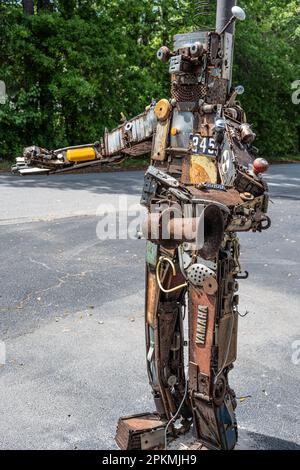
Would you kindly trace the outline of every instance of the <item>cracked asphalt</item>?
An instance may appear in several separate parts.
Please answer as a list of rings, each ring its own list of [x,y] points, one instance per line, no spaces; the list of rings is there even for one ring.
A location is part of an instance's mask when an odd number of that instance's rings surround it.
[[[1,253],[0,276],[0,363],[6,348],[6,363],[0,366],[0,449],[113,449],[115,428],[119,416],[154,410],[145,368],[143,311],[144,293],[144,240],[99,240],[96,232],[99,227],[99,205],[116,203],[119,196],[127,196],[130,204],[138,204],[143,180],[143,172],[122,172],[97,174],[41,176],[23,178],[0,174],[0,239]],[[250,272],[249,280],[240,282],[240,314],[245,316],[239,321],[239,356],[231,375],[231,384],[239,397],[237,413],[240,431],[239,449],[300,449],[299,397],[300,367],[299,291],[300,285],[300,239],[299,235],[300,165],[278,165],[272,167],[268,176],[272,201],[270,212],[273,222],[271,229],[261,234],[242,234],[242,267]],[[112,206],[110,206],[110,222],[113,223]]]

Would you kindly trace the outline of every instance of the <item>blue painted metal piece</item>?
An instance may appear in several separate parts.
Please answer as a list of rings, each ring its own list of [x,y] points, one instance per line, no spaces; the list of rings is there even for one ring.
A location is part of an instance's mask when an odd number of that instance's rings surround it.
[[[154,267],[156,267],[158,259],[157,260],[158,254],[158,245],[149,241],[147,241],[146,248],[146,259],[147,263]]]
[[[222,449],[227,450],[233,450],[238,440],[237,424],[235,415],[230,397],[226,397],[223,404],[216,410],[217,420],[218,418],[220,435],[222,442]]]

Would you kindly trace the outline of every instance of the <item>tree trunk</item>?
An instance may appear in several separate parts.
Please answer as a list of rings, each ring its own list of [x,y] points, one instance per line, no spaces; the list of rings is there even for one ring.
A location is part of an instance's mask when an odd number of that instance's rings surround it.
[[[22,0],[23,10],[24,13],[28,15],[33,15],[34,13],[34,0]]]
[[[53,11],[53,2],[50,0],[37,0],[37,11],[40,12],[46,11],[47,12]]]

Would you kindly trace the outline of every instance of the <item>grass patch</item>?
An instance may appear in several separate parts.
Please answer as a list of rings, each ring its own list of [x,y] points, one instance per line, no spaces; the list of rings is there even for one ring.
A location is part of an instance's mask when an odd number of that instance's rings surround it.
[[[99,171],[101,172],[105,167],[109,171],[118,168],[124,170],[132,170],[145,169],[150,163],[150,159],[149,154],[145,156],[135,157],[127,157],[123,162],[116,165],[104,165]],[[300,162],[300,154],[293,155],[286,155],[275,157],[271,157],[267,158],[271,164],[282,163],[291,163]],[[15,161],[4,160],[0,160],[0,172],[9,172],[11,168]]]
[[[131,157],[127,158],[119,165],[117,165],[121,168],[126,169],[134,169],[143,168],[149,165],[150,163],[150,157],[148,156],[143,156],[141,157]],[[292,155],[286,155],[274,157],[267,157],[267,159],[270,163],[274,164],[279,163],[287,163],[300,162],[300,154],[294,154]]]
[[[286,155],[275,157],[271,157],[268,159],[270,162],[271,163],[278,163],[282,162],[283,163],[287,163],[300,162],[300,154],[296,154],[294,155]]]
[[[0,171],[10,171],[11,167],[13,163],[12,161],[2,160],[0,160]]]
[[[127,169],[142,168],[150,164],[150,157],[148,156],[143,156],[139,157],[130,157],[125,159],[120,165],[121,168]]]

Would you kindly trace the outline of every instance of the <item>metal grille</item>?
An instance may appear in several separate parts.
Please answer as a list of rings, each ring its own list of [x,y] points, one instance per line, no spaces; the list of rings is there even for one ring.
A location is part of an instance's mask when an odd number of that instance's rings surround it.
[[[176,98],[176,101],[183,102],[194,102],[205,97],[207,92],[207,89],[205,85],[198,84],[196,85],[183,85],[173,84],[172,87],[172,98]]]

